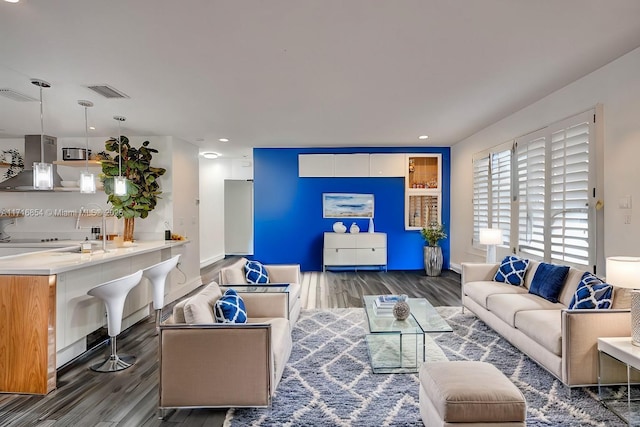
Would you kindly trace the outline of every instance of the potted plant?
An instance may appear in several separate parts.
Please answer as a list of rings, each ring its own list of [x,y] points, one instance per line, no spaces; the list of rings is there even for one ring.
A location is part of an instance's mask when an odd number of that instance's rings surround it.
[[[121,136],[121,141],[115,138],[111,138],[104,143],[106,151],[115,152],[114,158],[102,159],[102,174],[101,179],[104,184],[104,190],[108,197],[108,202],[112,205],[115,217],[124,218],[124,241],[133,241],[134,220],[137,217],[145,219],[156,206],[158,197],[162,193],[158,180],[166,171],[166,169],[151,166],[153,154],[159,151],[149,147],[150,141],[144,141],[140,148],[132,147],[127,136]],[[117,197],[114,193],[114,177],[119,176],[120,172],[127,180],[127,195]],[[119,165],[121,155],[121,173]]]
[[[427,244],[424,247],[424,265],[427,276],[439,276],[441,273],[443,262],[442,248],[439,245],[439,241],[448,237],[447,236],[443,224],[433,223],[427,227],[421,229],[421,234]]]

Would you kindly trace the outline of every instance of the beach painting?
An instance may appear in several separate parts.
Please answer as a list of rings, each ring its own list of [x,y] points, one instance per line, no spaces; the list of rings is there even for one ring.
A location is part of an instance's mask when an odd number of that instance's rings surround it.
[[[342,193],[323,193],[323,218],[373,218],[374,214],[374,194]]]

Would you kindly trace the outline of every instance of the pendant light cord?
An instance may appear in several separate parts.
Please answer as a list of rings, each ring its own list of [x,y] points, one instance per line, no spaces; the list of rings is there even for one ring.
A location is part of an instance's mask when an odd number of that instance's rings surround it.
[[[39,86],[40,100],[40,111],[41,133],[41,157],[40,162],[44,162],[44,135],[43,114],[43,106],[42,89],[42,85]]]
[[[85,171],[88,176],[89,173],[88,166],[89,150],[88,129],[88,105],[84,105],[85,119],[85,138],[86,142],[85,161]]]

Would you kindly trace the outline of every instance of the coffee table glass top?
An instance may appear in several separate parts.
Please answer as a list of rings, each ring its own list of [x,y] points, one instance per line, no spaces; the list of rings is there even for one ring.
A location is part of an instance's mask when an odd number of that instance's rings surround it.
[[[452,332],[450,325],[443,319],[432,305],[425,298],[408,298],[407,301],[411,309],[409,318],[404,321],[399,321],[394,318],[391,310],[381,311],[375,309],[375,300],[378,295],[364,295],[363,301],[369,325],[369,329],[371,333],[427,333]]]

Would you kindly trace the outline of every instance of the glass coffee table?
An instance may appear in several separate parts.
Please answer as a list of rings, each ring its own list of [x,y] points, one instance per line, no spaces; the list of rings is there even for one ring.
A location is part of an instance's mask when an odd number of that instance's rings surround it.
[[[364,295],[363,304],[367,318],[369,332],[366,336],[366,342],[372,369],[374,373],[410,373],[417,372],[422,364],[427,360],[428,352],[426,346],[425,334],[433,333],[452,332],[452,328],[438,313],[432,305],[424,298],[407,298],[412,313],[407,319],[402,321],[396,320],[390,310],[376,310],[375,305],[376,295]]]

